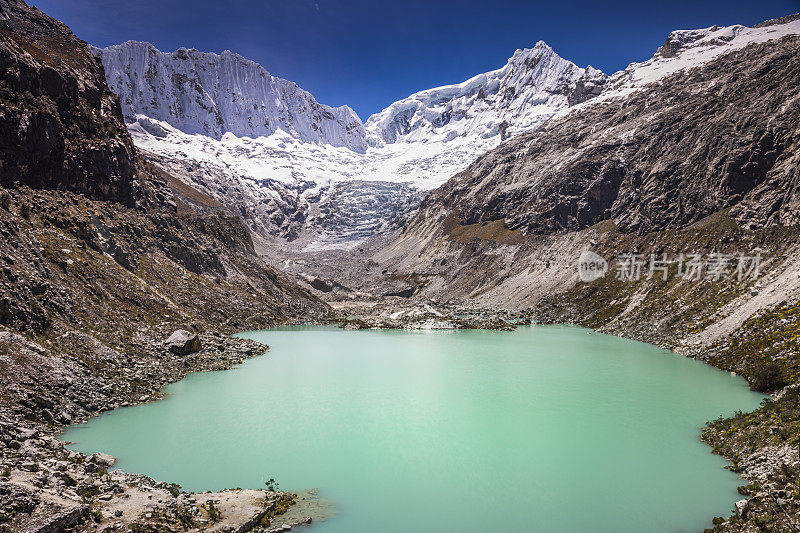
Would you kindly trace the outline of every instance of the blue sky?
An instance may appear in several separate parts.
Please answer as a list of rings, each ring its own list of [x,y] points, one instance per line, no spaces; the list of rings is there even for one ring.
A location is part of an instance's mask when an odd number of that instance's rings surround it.
[[[559,55],[582,66],[589,64],[610,74],[632,62],[648,58],[672,30],[741,23],[746,25],[800,11],[800,0],[757,0],[638,2],[595,1],[547,2],[499,1],[489,2],[414,0],[400,2],[311,0],[181,0],[41,0],[32,2],[42,10],[68,24],[79,37],[99,47],[132,39],[148,41],[165,52],[182,46],[217,52],[229,49],[257,62],[276,75],[296,82],[322,102],[331,105],[350,104],[363,119],[415,91],[461,81],[479,73],[501,67],[517,48],[532,47],[540,38],[552,46]]]

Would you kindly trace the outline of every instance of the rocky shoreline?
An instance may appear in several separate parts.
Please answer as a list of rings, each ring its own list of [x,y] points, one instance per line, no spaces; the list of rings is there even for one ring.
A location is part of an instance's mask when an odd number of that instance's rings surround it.
[[[183,494],[177,486],[141,475],[110,470],[114,458],[70,452],[58,438],[64,428],[114,408],[161,399],[163,386],[192,372],[229,369],[266,348],[228,335],[238,331],[300,322],[341,323],[347,328],[469,328],[512,329],[518,323],[570,323],[662,346],[745,376],[756,389],[777,393],[757,411],[710,422],[702,433],[704,440],[749,482],[730,517],[715,517],[711,526],[718,532],[800,531],[800,391],[789,384],[800,383],[800,268],[797,184],[798,109],[791,88],[797,86],[800,37],[788,36],[775,43],[758,43],[661,81],[653,90],[589,107],[530,134],[509,139],[429,196],[396,237],[356,252],[321,253],[317,266],[272,253],[273,264],[284,264],[295,280],[268,265],[239,213],[224,211],[216,199],[169,174],[138,154],[124,124],[119,99],[107,86],[101,61],[64,25],[20,0],[0,0],[0,144],[5,157],[0,168],[0,483],[0,532],[115,531],[279,531],[326,515],[314,495],[237,489],[205,494]],[[760,253],[765,259],[761,279],[722,284],[644,279],[626,284],[610,276],[585,284],[576,283],[575,261],[585,249],[609,258],[625,253]]]
[[[0,409],[0,431],[2,435],[0,464],[0,516],[24,516],[30,509],[30,519],[15,524],[15,530],[45,532],[74,527],[82,531],[100,530],[129,531],[133,523],[140,531],[182,531],[200,528],[215,531],[279,531],[325,517],[308,515],[295,516],[262,529],[264,513],[291,494],[237,489],[210,494],[185,494],[176,486],[141,475],[108,470],[114,459],[101,453],[89,456],[65,449],[57,437],[64,426],[62,413],[55,413],[51,424],[32,423],[28,419],[43,418],[37,412],[51,404],[47,391],[25,390],[20,406],[13,410]],[[800,510],[793,503],[796,479],[784,472],[787,468],[800,470],[796,446],[768,447],[749,452],[716,426],[728,421],[718,421],[704,429],[703,440],[732,463],[731,468],[749,482],[741,490],[744,499],[736,505],[736,514],[726,519],[715,518],[714,531],[747,531],[752,517],[778,501],[791,517]],[[336,323],[346,328],[376,328],[443,329],[480,328],[509,330],[529,323],[559,323],[527,310],[514,312],[491,309],[472,309],[429,302],[423,304],[390,298],[348,302],[346,306],[332,302],[335,313],[318,323]],[[154,380],[150,391],[131,401],[125,396],[106,395],[107,385],[99,380],[93,388],[80,390],[80,395],[96,405],[99,409],[72,418],[71,423],[81,422],[102,411],[161,398],[163,385],[182,379],[190,372],[230,369],[248,358],[261,354],[268,348],[252,341],[233,338],[217,333],[204,333],[198,336],[203,348],[195,354],[180,356],[170,353],[163,340],[154,343],[153,349],[165,352],[163,357],[176,360],[155,378],[144,375],[140,377]],[[46,348],[11,332],[0,332],[0,344],[11,342],[35,354],[47,355]],[[213,523],[206,504],[210,500],[214,501],[223,518]],[[794,389],[786,389],[776,400],[791,395]],[[619,334],[606,328],[595,328],[600,332]]]
[[[115,462],[114,457],[101,453],[87,455],[68,449],[58,437],[66,427],[63,421],[79,423],[106,410],[157,400],[163,397],[162,386],[184,378],[189,372],[225,370],[242,363],[244,359],[264,353],[269,348],[252,341],[211,333],[200,336],[203,348],[196,353],[180,357],[183,364],[170,365],[152,381],[151,391],[132,401],[128,400],[120,383],[105,383],[101,379],[74,391],[81,401],[95,407],[74,417],[62,412],[51,415],[40,415],[54,405],[46,388],[18,386],[17,391],[24,399],[18,408],[0,407],[0,531],[52,532],[61,531],[188,531],[193,530],[222,531],[282,531],[326,516],[292,513],[283,517],[298,500],[298,494],[266,490],[227,490],[216,493],[195,494],[183,492],[179,486],[138,474],[109,469]],[[14,343],[15,349],[45,356],[49,353],[45,348],[14,333],[0,331],[0,347]],[[305,505],[304,512],[318,512],[313,505]],[[163,342],[155,348],[169,353]],[[48,423],[33,422],[41,418],[53,420]]]
[[[712,421],[703,426],[699,435],[713,453],[724,457],[729,463],[726,468],[740,475],[744,482],[738,489],[742,499],[737,501],[729,517],[713,517],[706,532],[725,532],[798,531],[800,522],[800,439],[798,431],[800,416],[800,386],[792,384],[773,391],[758,410]],[[719,368],[719,364],[708,350],[682,345],[679,339],[656,328],[632,329],[623,324],[594,325],[570,318],[571,314],[560,305],[543,304],[538,307],[512,311],[495,308],[468,308],[457,304],[392,298],[375,299],[359,302],[349,301],[331,302],[343,327],[349,329],[449,329],[478,328],[512,330],[518,325],[541,324],[568,324],[585,327],[597,332],[644,342],[668,349]]]

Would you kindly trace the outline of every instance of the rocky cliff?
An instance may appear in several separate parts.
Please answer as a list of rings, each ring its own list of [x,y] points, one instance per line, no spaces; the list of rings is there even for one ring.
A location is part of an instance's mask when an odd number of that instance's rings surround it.
[[[0,5],[0,100],[3,104],[0,114],[0,184],[7,185],[18,182],[35,187],[45,187],[82,193],[94,198],[119,200],[124,203],[132,203],[134,147],[122,121],[118,98],[108,89],[102,64],[88,52],[87,44],[79,39],[65,26],[19,0],[1,0]]]

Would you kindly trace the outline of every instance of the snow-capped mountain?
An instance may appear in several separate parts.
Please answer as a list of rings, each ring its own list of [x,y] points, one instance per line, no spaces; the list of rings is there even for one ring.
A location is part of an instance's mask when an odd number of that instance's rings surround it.
[[[749,45],[778,39],[787,35],[800,34],[800,19],[798,15],[792,15],[778,19],[769,20],[751,27],[736,25],[723,27],[715,25],[709,28],[673,31],[651,59],[629,64],[627,68],[612,75],[603,94],[603,99],[626,95],[633,91],[642,89],[647,86],[677,72],[703,65],[721,56],[743,48]]]
[[[348,243],[397,227],[414,208],[424,192],[438,186],[506,138],[537,128],[553,117],[596,102],[629,94],[680,70],[698,66],[754,42],[761,42],[800,32],[800,20],[789,18],[752,27],[736,26],[674,31],[649,61],[634,63],[610,77],[591,67],[582,68],[559,56],[541,40],[531,49],[517,50],[503,67],[458,84],[422,91],[396,102],[363,123],[349,107],[325,107],[293,83],[273,76],[255,63],[230,52],[215,54],[183,49],[163,54],[147,43],[130,42],[100,50],[110,88],[120,94],[126,119],[135,143],[176,176],[211,194],[234,211],[242,213],[255,230],[289,239],[304,237],[313,246]],[[336,215],[330,209],[347,203],[348,209]]]
[[[478,75],[462,83],[421,91],[395,103],[366,120],[366,128],[370,135],[370,144],[380,146],[386,143],[448,141],[461,137],[489,139],[514,135],[535,128],[552,115],[553,111],[599,95],[608,78],[600,71],[591,67],[583,69],[557,55],[546,43],[540,41],[531,49],[517,50],[503,68]]]
[[[502,68],[476,76],[460,84],[422,91],[396,103],[362,123],[349,107],[332,108],[322,105],[295,84],[270,75],[264,68],[231,52],[216,54],[180,49],[172,53],[159,52],[150,44],[131,41],[96,51],[102,58],[110,87],[121,96],[123,112],[137,146],[155,155],[171,172],[227,203],[243,204],[253,228],[292,239],[309,227],[314,238],[336,243],[367,236],[363,228],[390,229],[403,220],[402,213],[381,209],[374,211],[379,220],[354,222],[352,233],[339,217],[334,228],[325,224],[318,208],[328,196],[339,197],[344,189],[352,196],[355,186],[366,189],[355,196],[363,200],[371,195],[390,206],[414,207],[422,192],[436,187],[506,137],[536,128],[561,109],[600,94],[608,76],[591,67],[584,69],[564,59],[541,41],[533,49],[517,50]]]
[[[312,95],[292,82],[273,76],[258,64],[229,51],[216,54],[181,48],[172,53],[160,52],[150,43],[130,41],[101,50],[109,87],[121,97],[123,113],[127,121],[132,122],[140,115],[167,122],[185,133],[205,135],[218,140],[226,133],[253,138],[270,135],[281,129],[301,141],[342,146],[358,152],[366,150],[366,133],[359,117],[347,105],[335,108],[319,104]]]

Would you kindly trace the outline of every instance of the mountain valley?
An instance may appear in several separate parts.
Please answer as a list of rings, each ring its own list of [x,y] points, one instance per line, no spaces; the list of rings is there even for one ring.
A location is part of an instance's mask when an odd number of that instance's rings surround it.
[[[351,108],[321,105],[311,94],[229,50],[218,54],[182,48],[168,54],[147,43],[131,41],[101,49],[83,43],[68,27],[20,0],[0,0],[0,378],[0,531],[102,530],[163,530],[277,531],[276,515],[295,525],[320,516],[314,497],[271,490],[189,494],[139,474],[107,472],[114,458],[70,452],[57,437],[63,428],[105,411],[160,399],[163,386],[196,371],[228,369],[265,349],[230,334],[286,324],[338,324],[347,329],[510,329],[531,323],[572,324],[661,346],[744,377],[752,389],[771,395],[759,410],[705,424],[701,437],[747,481],[730,517],[708,518],[712,531],[795,531],[800,517],[797,447],[800,436],[800,76],[800,14],[758,24],[674,31],[650,59],[610,75],[563,59],[543,41],[513,54],[504,67],[453,85],[420,91],[362,121]],[[583,277],[586,253],[604,268],[598,276]],[[212,523],[214,497],[223,503],[225,521]],[[703,271],[693,279],[685,267],[692,256]],[[116,514],[119,494],[127,494],[132,506]]]

